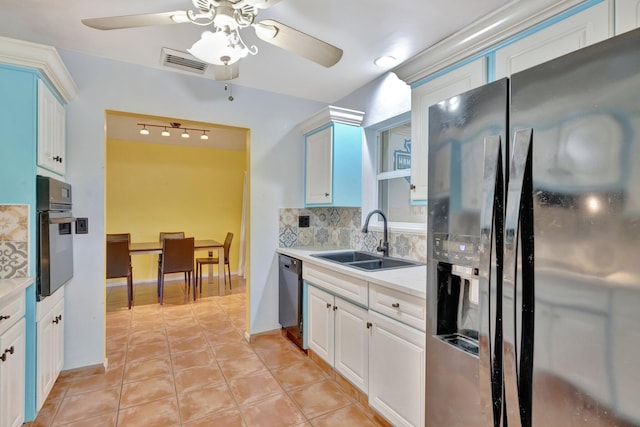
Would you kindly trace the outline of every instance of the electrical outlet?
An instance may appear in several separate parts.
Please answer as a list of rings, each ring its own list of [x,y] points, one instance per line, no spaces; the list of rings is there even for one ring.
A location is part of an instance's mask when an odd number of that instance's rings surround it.
[[[299,224],[297,225],[301,228],[306,228],[310,226],[310,216],[308,215],[302,215],[298,217],[299,221]]]
[[[76,218],[75,229],[75,233],[78,234],[88,234],[88,218]]]

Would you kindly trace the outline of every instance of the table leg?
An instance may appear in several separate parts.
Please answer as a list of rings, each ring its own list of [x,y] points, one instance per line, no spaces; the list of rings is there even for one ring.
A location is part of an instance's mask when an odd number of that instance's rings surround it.
[[[224,248],[220,247],[218,251],[218,257],[219,261],[218,268],[218,285],[219,295],[222,296],[226,295],[226,286],[224,276],[225,278],[224,261]]]
[[[208,284],[212,284],[213,282],[213,266],[212,264],[208,264]],[[208,257],[211,258],[213,257],[213,251],[209,250],[211,251],[208,251]]]

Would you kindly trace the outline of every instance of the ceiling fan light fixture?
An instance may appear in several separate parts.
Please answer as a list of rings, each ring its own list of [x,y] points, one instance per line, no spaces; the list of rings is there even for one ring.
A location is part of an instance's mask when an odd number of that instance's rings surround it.
[[[397,59],[395,57],[391,56],[382,56],[376,59],[375,58],[374,63],[376,66],[384,68],[393,66],[397,63]]]
[[[215,32],[207,31],[203,32],[201,38],[195,42],[188,52],[197,58],[205,62],[216,65],[230,65],[245,57],[250,53],[254,56],[257,52],[257,48],[253,45],[251,50],[245,45],[237,31],[232,31],[226,27]]]

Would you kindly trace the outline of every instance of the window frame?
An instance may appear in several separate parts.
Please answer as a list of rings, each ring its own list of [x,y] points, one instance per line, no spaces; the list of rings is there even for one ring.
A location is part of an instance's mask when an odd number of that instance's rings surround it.
[[[363,182],[372,183],[374,188],[371,194],[370,200],[363,200],[362,213],[363,220],[369,212],[375,209],[380,209],[380,203],[381,197],[380,190],[380,181],[394,178],[405,177],[411,177],[411,168],[393,171],[383,172],[378,172],[380,163],[381,149],[381,134],[389,129],[406,124],[412,124],[411,115],[411,111],[409,111],[371,126],[365,129],[365,134],[371,162],[370,169],[371,178],[364,179]],[[388,221],[388,228],[390,232],[406,232],[414,234],[426,234],[427,229],[426,224],[426,211],[423,222],[396,222]],[[383,231],[383,222],[379,215],[372,217],[368,227],[375,231]],[[409,194],[408,204],[426,210],[426,205],[412,203]],[[412,155],[415,153],[412,149]]]

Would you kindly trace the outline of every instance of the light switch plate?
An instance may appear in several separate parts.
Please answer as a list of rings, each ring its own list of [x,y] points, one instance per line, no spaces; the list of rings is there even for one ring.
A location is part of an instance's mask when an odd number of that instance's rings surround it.
[[[76,218],[75,229],[75,233],[78,234],[88,234],[88,218]]]

